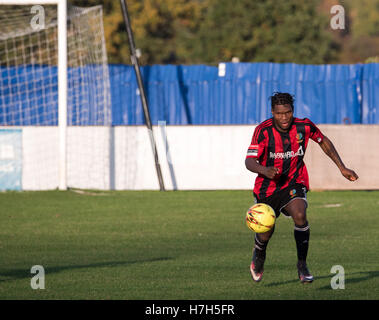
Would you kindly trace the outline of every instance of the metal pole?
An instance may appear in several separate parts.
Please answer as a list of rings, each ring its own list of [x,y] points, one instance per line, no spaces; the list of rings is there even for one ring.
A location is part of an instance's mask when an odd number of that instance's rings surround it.
[[[164,183],[160,165],[159,162],[156,144],[153,132],[149,110],[144,87],[140,70],[138,59],[136,53],[135,45],[128,12],[126,0],[120,0],[124,21],[128,36],[131,60],[135,70],[140,93],[141,100],[144,114],[149,134],[152,150],[153,150],[155,165],[161,191],[165,191]]]
[[[58,2],[58,108],[59,146],[59,190],[67,190],[67,117],[67,1],[63,0]]]

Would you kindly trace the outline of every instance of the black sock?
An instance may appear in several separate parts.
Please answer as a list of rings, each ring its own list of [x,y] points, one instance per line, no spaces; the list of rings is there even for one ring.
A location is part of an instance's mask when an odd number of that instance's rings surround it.
[[[306,261],[306,259],[308,251],[309,244],[310,232],[308,222],[307,222],[303,225],[299,226],[295,224],[294,236],[295,238],[296,243],[298,260],[304,262]]]
[[[265,260],[266,256],[266,250],[268,242],[269,241],[264,241],[259,238],[258,234],[255,234],[255,244],[254,249],[255,247],[256,256],[261,259]]]

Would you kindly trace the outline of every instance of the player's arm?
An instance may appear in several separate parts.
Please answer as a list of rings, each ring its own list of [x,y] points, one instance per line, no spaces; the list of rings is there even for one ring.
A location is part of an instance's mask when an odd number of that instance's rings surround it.
[[[322,141],[319,145],[326,155],[328,155],[337,166],[339,169],[342,175],[347,179],[351,181],[354,181],[358,179],[358,176],[353,170],[346,168],[339,155],[332,142],[325,136],[324,136]]]
[[[274,179],[275,175],[279,173],[279,169],[274,167],[268,167],[260,165],[256,158],[251,157],[247,157],[245,161],[245,165],[246,167],[249,171],[263,175],[269,178],[270,179]]]
[[[255,129],[251,143],[248,149],[247,154],[245,161],[245,165],[248,170],[255,173],[265,176],[272,180],[279,171],[276,167],[267,167],[260,164],[258,160],[264,151],[267,144],[265,141],[265,137],[258,125],[258,127]]]

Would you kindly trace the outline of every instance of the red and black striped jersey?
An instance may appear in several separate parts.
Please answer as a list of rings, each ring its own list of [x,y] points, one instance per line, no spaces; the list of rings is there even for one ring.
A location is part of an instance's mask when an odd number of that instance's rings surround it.
[[[255,181],[254,192],[259,199],[267,197],[280,190],[297,183],[302,184],[309,190],[309,180],[308,173],[303,158],[310,138],[318,143],[322,142],[324,137],[320,130],[308,118],[300,119],[295,117],[288,131],[284,133],[277,130],[274,125],[272,117],[258,125],[255,129],[251,143],[248,149],[246,158],[256,158],[261,165],[268,167],[274,166],[280,170],[274,179],[270,179],[263,175],[258,174]]]

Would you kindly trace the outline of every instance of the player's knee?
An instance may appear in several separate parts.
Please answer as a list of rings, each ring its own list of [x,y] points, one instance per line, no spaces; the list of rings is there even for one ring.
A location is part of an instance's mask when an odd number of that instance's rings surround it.
[[[261,239],[261,240],[266,242],[267,241],[270,239],[270,235],[262,233],[259,235],[259,239]]]
[[[270,239],[274,232],[275,228],[275,225],[272,229],[266,232],[262,233],[259,234],[259,239],[261,239],[263,241],[268,241]]]
[[[304,212],[298,211],[300,212],[297,212],[293,214],[292,213],[292,217],[293,219],[295,224],[298,225],[302,225],[306,224],[307,220],[306,218],[306,214]]]

